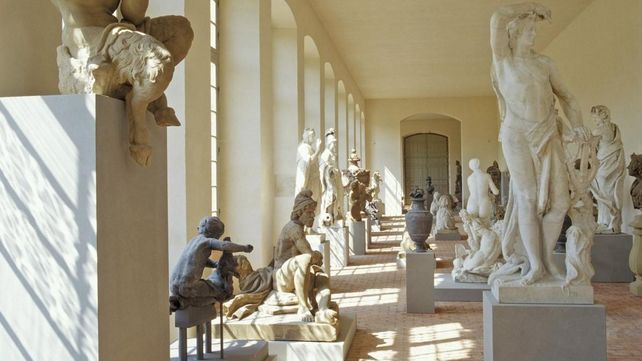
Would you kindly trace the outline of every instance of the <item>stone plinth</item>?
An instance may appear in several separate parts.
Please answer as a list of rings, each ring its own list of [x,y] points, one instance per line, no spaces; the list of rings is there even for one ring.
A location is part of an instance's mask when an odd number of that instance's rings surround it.
[[[322,267],[325,273],[330,277],[330,257],[331,251],[329,243],[325,234],[321,233],[322,234],[312,234],[306,235],[306,238],[310,244],[312,250],[316,250],[320,252],[323,256],[323,263]]]
[[[483,294],[484,361],[606,361],[606,326],[605,307],[601,305],[520,304],[499,304],[490,291]]]
[[[224,324],[224,338],[245,340],[288,341],[314,341],[325,342],[337,340],[339,332],[339,327],[327,324],[311,322],[302,322],[297,314],[267,315],[256,312],[242,320],[226,320]],[[215,330],[216,335],[219,330]]]
[[[407,313],[434,313],[434,281],[435,259],[432,249],[422,253],[418,252],[410,251],[406,253],[406,291]]]
[[[166,130],[155,125],[150,113],[148,119],[153,156],[149,167],[140,167],[129,157],[127,119],[123,101],[95,95],[67,95],[0,98],[0,232],[0,282],[4,297],[0,297],[0,308],[5,323],[14,335],[0,338],[2,360],[22,360],[26,351],[33,360],[61,359],[68,360],[168,360],[170,351],[165,346],[169,338],[168,317],[168,275]]]
[[[483,297],[482,296],[484,291],[490,291],[490,286],[486,283],[479,283],[459,282],[453,281],[451,273],[437,273],[434,277],[434,295],[435,301],[466,302],[482,302]]]
[[[458,231],[454,230],[452,231],[439,231],[435,233],[435,240],[438,241],[457,240],[461,240],[461,236]]]
[[[633,245],[629,257],[629,265],[630,269],[635,275],[635,281],[629,284],[629,289],[632,294],[642,298],[642,216],[638,215],[630,225],[633,229],[634,238],[633,241]]]
[[[328,244],[330,253],[330,264],[331,268],[342,268],[348,265],[349,255],[349,232],[348,227],[336,225],[338,226],[326,227],[322,227],[321,230],[325,233]]]
[[[348,221],[349,235],[349,255],[366,255],[366,229],[364,221],[357,221],[352,220]]]
[[[264,341],[229,340],[224,340],[223,349],[223,354],[224,358],[220,358],[220,339],[212,339],[212,353],[205,353],[203,359],[208,360],[244,361],[268,361],[268,343]],[[189,360],[196,360],[195,350],[196,348],[196,338],[190,338],[187,343],[189,356]],[[175,342],[170,345],[170,361],[179,361],[179,349],[178,342]]]
[[[596,274],[592,277],[592,282],[623,283],[633,281],[634,276],[630,269],[628,260],[632,248],[633,236],[628,234],[621,233],[619,234],[595,234],[593,246],[591,252],[591,261]],[[554,253],[554,260],[560,270],[565,270],[565,253]]]
[[[529,286],[522,286],[518,280],[507,282],[494,282],[491,288],[493,296],[499,303],[538,304],[593,304],[593,286],[587,285],[562,287],[561,281],[553,280],[545,280]]]

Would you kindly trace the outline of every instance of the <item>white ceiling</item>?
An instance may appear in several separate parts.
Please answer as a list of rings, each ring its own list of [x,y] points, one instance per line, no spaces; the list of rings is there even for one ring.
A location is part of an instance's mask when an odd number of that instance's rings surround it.
[[[490,57],[489,34],[489,19],[494,10],[501,4],[520,2],[508,0],[309,0],[363,94],[365,98],[446,97],[492,95],[489,78]],[[552,10],[553,22],[541,24],[535,48],[543,49],[593,0],[541,0]]]

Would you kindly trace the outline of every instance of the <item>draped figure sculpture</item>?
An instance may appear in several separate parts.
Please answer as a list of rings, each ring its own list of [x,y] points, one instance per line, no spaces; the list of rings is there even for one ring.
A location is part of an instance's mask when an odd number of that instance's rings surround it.
[[[593,135],[600,137],[597,150],[597,157],[599,164],[596,177],[590,188],[597,202],[598,216],[598,233],[610,232],[621,233],[622,209],[624,191],[625,157],[619,127],[611,121],[609,108],[603,105],[596,105],[591,108],[591,114],[597,126],[593,131]]]
[[[319,159],[319,169],[321,185],[321,221],[323,225],[328,226],[332,225],[337,221],[343,219],[343,200],[344,195],[341,174],[338,168],[337,155],[337,139],[335,135],[335,130],[332,128],[326,131],[325,140],[325,148]]]
[[[149,165],[152,150],[149,144],[149,133],[146,123],[146,113],[148,109],[153,115],[158,126],[180,126],[174,110],[168,106],[164,92],[172,79],[175,66],[183,60],[191,45],[194,35],[188,19],[180,16],[145,17],[149,0],[51,0],[61,14],[63,23],[62,44],[57,50],[57,60],[59,71],[59,89],[62,94],[85,94],[94,93],[124,99],[129,123],[129,151],[133,159],[141,165]],[[121,21],[113,15],[118,11],[122,16]]]
[[[574,135],[585,140],[589,139],[590,131],[583,126],[581,111],[576,100],[561,80],[558,70],[551,59],[533,50],[537,21],[551,19],[551,10],[536,2],[501,6],[492,16],[490,25],[492,56],[492,84],[499,102],[501,124],[500,139],[504,156],[511,176],[510,193],[505,218],[505,229],[502,241],[502,253],[507,259],[508,269],[521,271],[520,284],[525,285],[535,283],[549,275],[561,280],[561,274],[553,262],[553,251],[565,217],[570,205],[568,177],[561,138],[557,128],[555,112],[555,95],[559,100],[562,108],[573,128]]]

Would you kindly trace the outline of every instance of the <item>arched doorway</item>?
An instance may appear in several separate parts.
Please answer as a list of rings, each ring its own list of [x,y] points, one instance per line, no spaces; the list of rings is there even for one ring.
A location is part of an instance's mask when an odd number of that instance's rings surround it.
[[[403,144],[404,176],[404,197],[406,205],[410,203],[410,199],[409,194],[416,188],[425,189],[426,177],[431,176],[435,191],[442,193],[449,193],[449,162],[448,137],[442,135],[431,133],[420,133],[404,137]]]

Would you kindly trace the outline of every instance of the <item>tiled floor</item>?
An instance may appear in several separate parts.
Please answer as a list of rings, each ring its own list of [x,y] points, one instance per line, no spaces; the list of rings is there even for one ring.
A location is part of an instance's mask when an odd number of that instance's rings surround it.
[[[483,360],[482,304],[475,302],[436,302],[436,313],[431,315],[405,314],[405,271],[397,269],[395,262],[400,236],[380,236],[373,239],[372,249],[368,255],[355,257],[352,265],[339,271],[333,271],[332,286],[334,300],[338,302],[342,311],[355,312],[358,318],[358,329],[347,360],[423,360]],[[642,299],[630,294],[626,284],[594,284],[597,303],[606,305],[608,361],[642,361]],[[453,251],[452,242],[432,243],[438,257],[450,257]]]

